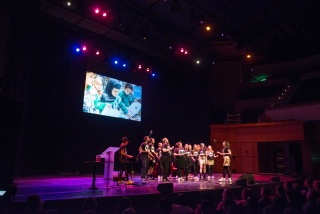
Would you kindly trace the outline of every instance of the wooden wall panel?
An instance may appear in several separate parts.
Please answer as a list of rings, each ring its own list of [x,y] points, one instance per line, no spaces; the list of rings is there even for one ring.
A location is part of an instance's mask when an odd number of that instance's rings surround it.
[[[242,173],[254,173],[254,170],[253,157],[242,157]]]
[[[242,156],[234,156],[231,163],[232,167],[230,168],[232,168],[232,172],[238,173],[242,173],[243,172],[242,161]]]
[[[260,123],[244,124],[222,125],[211,125],[211,142],[215,139],[219,142],[216,144],[220,146],[223,140],[228,140],[231,144],[233,155],[232,161],[234,161],[234,165],[230,168],[238,173],[258,173],[259,170],[257,142],[271,142],[304,141],[304,135],[303,122],[297,121],[282,121],[280,122],[272,122]],[[309,169],[308,164],[305,157],[303,165],[304,165],[304,169]],[[216,166],[216,171],[222,170],[221,166]],[[304,154],[307,147],[302,147],[303,151],[301,152]],[[222,147],[217,146],[216,150]]]
[[[253,152],[254,162],[254,173],[259,173],[259,169],[258,156],[258,150],[257,143],[252,143]]]
[[[242,142],[241,145],[241,152],[242,156],[247,156],[251,157],[253,156],[253,152],[252,143],[250,143]]]
[[[232,155],[231,162],[231,171],[234,172],[241,172],[241,166],[242,164],[240,160],[241,160],[240,158],[242,157],[241,144],[237,142],[230,142]]]

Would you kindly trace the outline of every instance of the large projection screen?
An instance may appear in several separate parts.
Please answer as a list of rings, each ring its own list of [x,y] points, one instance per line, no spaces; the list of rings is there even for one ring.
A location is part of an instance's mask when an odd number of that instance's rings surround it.
[[[95,114],[112,117],[136,121],[141,121],[142,97],[142,87],[128,82],[123,81],[110,77],[102,75],[89,71],[87,71],[86,74],[84,94],[83,103],[83,112],[91,114]]]

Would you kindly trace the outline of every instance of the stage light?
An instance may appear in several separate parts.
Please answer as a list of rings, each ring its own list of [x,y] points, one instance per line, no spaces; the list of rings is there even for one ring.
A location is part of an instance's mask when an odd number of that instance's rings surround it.
[[[76,48],[76,52],[80,52],[80,48]]]
[[[138,67],[138,69],[141,69],[142,67],[143,66],[139,64]]]
[[[94,11],[97,15],[100,11],[97,7]]]
[[[85,47],[84,45],[82,48],[83,51],[86,51],[87,49],[86,45]]]
[[[148,39],[147,38],[148,27],[146,26],[142,27],[141,26],[140,33],[140,37],[144,40]]]
[[[68,7],[72,6],[72,5],[71,1],[67,1],[66,4]]]
[[[170,9],[172,13],[175,13],[180,11],[181,10],[181,6],[179,2],[179,0],[173,0],[172,5],[171,3],[171,8]]]
[[[105,17],[107,16],[107,13],[105,11],[102,16]]]
[[[100,51],[98,49],[95,54],[98,55],[100,55]]]
[[[118,60],[115,60],[114,63],[115,64],[117,65],[118,64]]]
[[[252,57],[250,56],[252,55],[248,54],[247,53],[246,58],[250,59]]]
[[[206,26],[206,30],[209,31],[211,30],[211,27],[210,26]]]
[[[189,53],[188,52],[186,49],[184,52],[185,55]]]
[[[123,17],[119,15],[116,19],[116,21],[119,28],[120,26],[120,29],[123,25]]]
[[[196,63],[199,64],[200,64],[200,60],[196,60]]]
[[[150,69],[148,68],[145,69],[147,70],[145,71],[150,72]]]
[[[126,64],[125,63],[121,66],[126,67]]]
[[[184,51],[183,47],[182,49],[181,47],[180,52],[183,53]]]
[[[151,76],[154,77],[157,75],[154,73],[152,73]]]

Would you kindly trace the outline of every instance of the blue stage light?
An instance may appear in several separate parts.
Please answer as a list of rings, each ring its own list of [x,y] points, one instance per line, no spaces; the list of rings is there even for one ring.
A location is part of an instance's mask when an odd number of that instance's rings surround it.
[[[80,52],[80,48],[76,48],[76,52]]]
[[[123,67],[126,67],[126,64],[124,62]]]
[[[118,60],[115,60],[114,63],[115,64],[117,65],[118,64]]]

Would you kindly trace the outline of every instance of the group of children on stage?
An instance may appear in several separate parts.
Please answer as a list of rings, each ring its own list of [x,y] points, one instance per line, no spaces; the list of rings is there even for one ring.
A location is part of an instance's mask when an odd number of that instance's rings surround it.
[[[214,159],[223,156],[223,177],[218,181],[222,182],[227,181],[232,183],[230,171],[231,155],[232,155],[229,142],[223,141],[223,147],[221,152],[214,152],[211,145],[206,146],[204,143],[191,145],[192,144],[184,144],[180,141],[175,144],[175,146],[171,146],[167,138],[163,138],[161,142],[159,142],[156,149],[154,138],[145,137],[139,148],[139,158],[141,170],[141,175],[142,181],[149,179],[154,179],[158,174],[158,181],[169,181],[168,178],[172,172],[172,168],[176,168],[178,181],[188,181],[190,178],[195,181],[204,180],[209,180],[214,179],[213,173]],[[228,175],[228,179],[226,179],[226,174]]]

